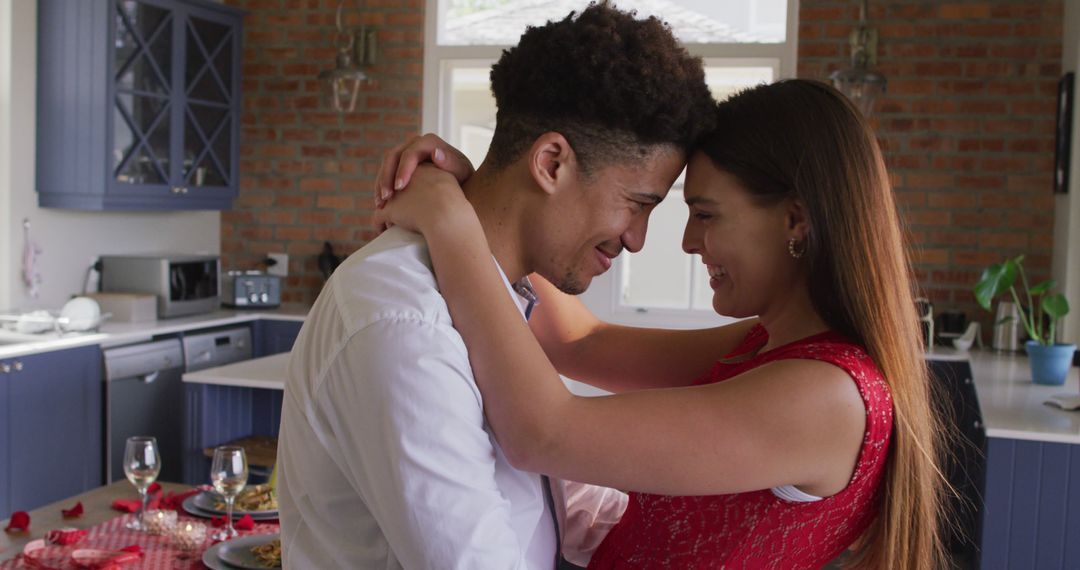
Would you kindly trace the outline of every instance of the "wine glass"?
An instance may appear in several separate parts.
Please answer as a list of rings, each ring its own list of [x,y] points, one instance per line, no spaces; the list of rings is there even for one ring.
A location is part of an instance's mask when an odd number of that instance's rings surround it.
[[[233,507],[235,499],[246,485],[248,474],[248,468],[245,452],[242,447],[228,446],[222,446],[215,449],[211,469],[211,481],[215,490],[224,497],[226,503],[227,523],[226,527],[212,536],[215,541],[222,541],[236,537],[238,533],[233,526]]]
[[[148,499],[148,488],[158,477],[161,467],[161,461],[155,437],[134,436],[126,439],[124,461],[124,471],[127,478],[137,489],[140,495],[141,501],[139,512],[133,520],[125,524],[126,528],[134,530],[144,530],[143,518],[146,511]]]

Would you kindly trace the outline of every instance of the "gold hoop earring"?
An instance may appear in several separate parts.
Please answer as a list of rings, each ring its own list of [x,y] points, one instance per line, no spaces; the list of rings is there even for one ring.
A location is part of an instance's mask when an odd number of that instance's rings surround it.
[[[805,243],[802,250],[796,249],[797,242],[796,238],[793,237],[788,240],[787,245],[788,252],[791,257],[795,259],[800,259],[805,253]]]

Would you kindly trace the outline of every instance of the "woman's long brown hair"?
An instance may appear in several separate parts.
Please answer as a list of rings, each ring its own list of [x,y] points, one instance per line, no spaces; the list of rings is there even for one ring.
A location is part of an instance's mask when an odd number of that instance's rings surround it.
[[[943,551],[940,536],[944,482],[941,472],[941,416],[935,411],[914,304],[914,292],[905,240],[881,151],[872,130],[858,110],[840,92],[822,83],[806,80],[787,80],[742,91],[718,106],[718,128],[700,146],[717,167],[735,176],[761,203],[773,203],[786,197],[802,200],[811,222],[804,259],[811,298],[818,313],[834,329],[861,343],[882,372],[892,392],[894,423],[878,517],[855,545],[846,565],[853,568],[894,568],[928,570],[942,567]]]

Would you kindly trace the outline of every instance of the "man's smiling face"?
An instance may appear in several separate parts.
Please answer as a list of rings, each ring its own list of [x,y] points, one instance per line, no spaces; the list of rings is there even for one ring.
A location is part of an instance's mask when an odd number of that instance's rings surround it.
[[[542,235],[534,236],[536,245],[535,270],[562,291],[571,294],[580,294],[586,290],[594,277],[608,271],[613,260],[624,249],[637,253],[644,245],[649,217],[657,204],[664,199],[685,164],[685,155],[671,146],[661,144],[642,158],[600,167],[589,176],[579,176],[572,188],[551,197],[551,202],[543,214],[546,218],[540,225]]]

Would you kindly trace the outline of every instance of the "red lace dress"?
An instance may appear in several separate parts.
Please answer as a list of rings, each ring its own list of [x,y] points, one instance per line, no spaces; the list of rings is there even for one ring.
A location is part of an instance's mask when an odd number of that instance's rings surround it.
[[[812,359],[831,363],[845,370],[855,381],[868,414],[863,444],[852,478],[847,487],[835,495],[813,502],[789,502],[776,497],[770,489],[734,494],[706,496],[665,496],[631,492],[627,511],[594,554],[589,569],[664,568],[692,569],[703,568],[820,568],[848,548],[872,522],[877,513],[893,418],[891,394],[877,366],[861,347],[832,332],[825,332],[759,354],[737,363],[720,362],[696,384],[719,382],[761,365],[781,359]],[[759,350],[769,338],[761,325],[753,328],[738,348],[724,359],[728,360]]]

